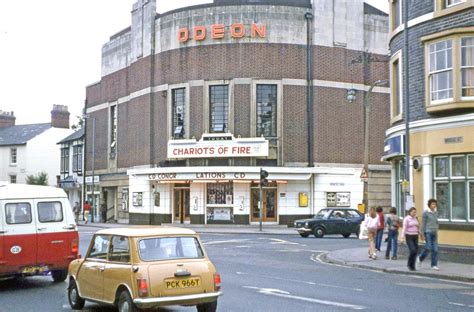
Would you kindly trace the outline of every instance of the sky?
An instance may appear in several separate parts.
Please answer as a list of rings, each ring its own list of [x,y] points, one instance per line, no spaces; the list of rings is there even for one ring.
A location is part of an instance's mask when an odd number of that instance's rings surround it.
[[[70,113],[70,124],[76,124],[84,106],[86,86],[99,81],[101,74],[101,47],[108,41],[110,36],[131,25],[131,7],[136,0],[77,0],[73,1],[57,0],[0,0],[0,110],[9,112],[13,111],[16,118],[16,124],[50,123],[50,113],[54,104],[67,105]],[[161,13],[182,7],[211,2],[213,0],[157,0],[157,12]],[[367,0],[365,1],[388,13],[388,0]]]

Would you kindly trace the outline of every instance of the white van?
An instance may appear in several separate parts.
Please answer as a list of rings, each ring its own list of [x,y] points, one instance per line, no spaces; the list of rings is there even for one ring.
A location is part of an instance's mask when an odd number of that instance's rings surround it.
[[[55,282],[64,281],[67,276],[67,270],[70,262],[78,257],[78,247],[79,241],[76,223],[66,193],[62,189],[53,187],[18,184],[1,184],[0,189],[0,279],[16,276],[47,275],[50,271],[52,277]]]

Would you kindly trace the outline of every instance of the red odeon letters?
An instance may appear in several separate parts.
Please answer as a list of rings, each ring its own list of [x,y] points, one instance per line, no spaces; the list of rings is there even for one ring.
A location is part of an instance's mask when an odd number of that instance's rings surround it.
[[[201,41],[205,40],[207,36],[207,30],[206,26],[195,26],[192,30],[192,38],[190,38],[190,29],[186,27],[179,29],[178,34],[178,42],[184,43],[190,40]],[[245,37],[246,33],[246,26],[242,23],[235,23],[230,26],[230,34],[231,38],[241,38]],[[221,24],[214,24],[210,26],[211,38],[214,39],[223,39],[226,33],[226,29],[225,25]],[[252,23],[250,27],[250,37],[255,38],[257,37],[264,38],[266,37],[266,24],[259,25]]]

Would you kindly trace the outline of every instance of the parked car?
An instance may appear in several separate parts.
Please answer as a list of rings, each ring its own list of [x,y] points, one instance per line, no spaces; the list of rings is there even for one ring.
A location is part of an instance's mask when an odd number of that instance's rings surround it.
[[[364,220],[364,215],[355,209],[327,208],[319,211],[312,219],[295,220],[294,225],[296,230],[301,236],[306,238],[312,233],[316,238],[321,238],[326,234],[342,234],[346,239],[353,233],[358,236],[361,222]]]
[[[215,267],[206,254],[198,235],[193,230],[171,227],[144,227],[105,229],[96,232],[92,239],[85,257],[71,262],[69,272],[68,300],[72,309],[83,309],[86,300],[117,306],[120,312],[133,311],[140,309],[154,309],[165,306],[174,305],[196,305],[199,312],[216,311],[218,297],[222,294],[220,290],[221,278]]]
[[[67,195],[64,190],[55,187],[20,184],[0,184],[0,280],[17,276],[50,275],[56,283],[66,280],[69,264],[72,260],[77,259],[79,238],[76,224]]]

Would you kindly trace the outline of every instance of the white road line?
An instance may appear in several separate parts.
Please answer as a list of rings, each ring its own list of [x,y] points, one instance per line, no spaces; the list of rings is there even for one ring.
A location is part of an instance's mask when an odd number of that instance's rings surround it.
[[[242,245],[240,246],[236,246],[233,248],[250,248],[250,246],[246,245]]]
[[[283,244],[296,245],[300,245],[299,243],[291,242],[279,239],[273,239],[273,238],[269,240],[274,241],[270,243],[273,244]]]
[[[453,302],[448,302],[448,304],[458,306],[466,307],[466,304],[457,303]]]
[[[216,241],[202,243],[205,245],[209,245],[220,244],[230,243],[241,242],[251,240],[249,239],[231,239],[233,240]]]
[[[260,293],[266,295],[274,296],[291,299],[297,300],[326,305],[332,306],[349,309],[358,310],[366,309],[366,307],[364,306],[355,305],[344,303],[317,299],[292,295],[288,292],[282,290],[269,288],[262,288],[250,286],[243,286],[243,288],[252,289],[256,290]]]

